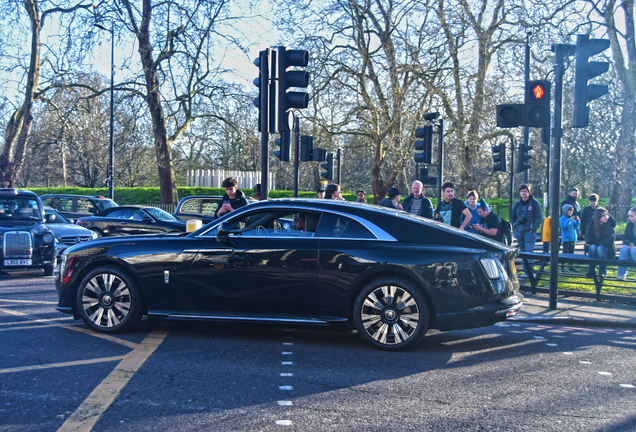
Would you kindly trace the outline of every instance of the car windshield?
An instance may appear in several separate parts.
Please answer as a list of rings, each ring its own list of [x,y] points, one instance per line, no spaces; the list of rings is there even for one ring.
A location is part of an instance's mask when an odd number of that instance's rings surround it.
[[[55,217],[52,221],[48,221],[47,224],[52,224],[50,223],[57,224],[70,224],[71,222],[62,215],[57,212],[54,210],[45,209],[46,216],[47,215],[54,215]]]
[[[42,221],[42,215],[37,200],[26,198],[15,197],[8,199],[0,199],[0,220],[11,220],[34,221]]]
[[[158,208],[145,208],[144,210],[154,218],[157,220],[164,221],[177,221],[177,219],[172,215]]]
[[[94,203],[93,203],[100,213],[106,209],[114,207],[118,207],[118,206],[113,200],[109,199],[98,199],[100,200],[95,200]]]

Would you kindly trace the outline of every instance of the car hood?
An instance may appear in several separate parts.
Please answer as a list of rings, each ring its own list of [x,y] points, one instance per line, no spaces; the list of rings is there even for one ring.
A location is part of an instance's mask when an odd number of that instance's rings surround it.
[[[59,237],[64,236],[92,236],[92,231],[83,227],[77,225],[69,224],[46,224],[45,226],[51,230],[55,235]]]

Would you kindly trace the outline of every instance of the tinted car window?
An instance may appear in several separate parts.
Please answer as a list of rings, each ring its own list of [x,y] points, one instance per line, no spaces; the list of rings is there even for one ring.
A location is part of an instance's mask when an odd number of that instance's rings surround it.
[[[134,210],[129,218],[135,220],[142,220],[144,216],[146,216],[144,212],[141,210]]]
[[[106,209],[119,206],[111,199],[99,198],[101,199],[96,199],[92,201],[93,205],[96,207],[99,212],[103,211]]]
[[[42,200],[43,205],[47,206],[51,206],[52,202],[53,202],[53,198],[51,197],[49,197]]]
[[[129,209],[124,209],[122,210],[117,210],[112,212],[107,215],[107,217],[117,218],[126,219],[131,219],[133,215],[133,210]]]
[[[77,205],[77,212],[84,213],[95,213],[95,208],[89,199],[85,198],[78,198]]]
[[[218,206],[218,200],[213,200],[198,198],[194,198],[184,202],[179,209],[179,213],[184,214],[201,214],[206,215],[213,216]]]
[[[57,203],[56,210],[59,211],[63,211],[72,212],[73,210],[73,202],[72,198],[58,198]]]
[[[71,222],[62,215],[53,210],[50,210],[46,209],[45,211],[46,215],[55,215],[55,219],[52,221],[46,223],[48,224],[54,223],[65,224],[70,224]]]
[[[164,221],[177,221],[177,219],[172,215],[160,209],[156,208],[146,208],[145,211],[157,220]]]
[[[41,220],[41,216],[37,201],[32,199],[20,198],[11,198],[13,199],[0,200],[0,218],[4,219],[25,220]]]
[[[372,239],[376,238],[368,229],[358,222],[347,217],[328,213],[325,213],[320,220],[317,231],[319,237],[337,238],[366,239]]]
[[[201,213],[205,214],[214,215],[218,206],[218,201],[203,200],[201,207]]]

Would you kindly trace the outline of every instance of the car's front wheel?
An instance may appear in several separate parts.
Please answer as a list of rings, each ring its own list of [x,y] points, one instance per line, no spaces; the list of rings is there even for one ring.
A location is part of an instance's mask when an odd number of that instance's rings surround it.
[[[76,298],[77,309],[81,318],[88,326],[97,331],[105,333],[121,332],[133,328],[141,318],[143,308],[141,294],[135,283],[127,273],[115,267],[107,266],[94,269],[85,276],[80,283]]]
[[[365,340],[380,349],[393,350],[403,349],[420,341],[427,332],[429,324],[429,313],[426,298],[414,284],[400,278],[382,278],[367,285],[359,294],[354,305],[353,317],[355,326],[359,335]]]

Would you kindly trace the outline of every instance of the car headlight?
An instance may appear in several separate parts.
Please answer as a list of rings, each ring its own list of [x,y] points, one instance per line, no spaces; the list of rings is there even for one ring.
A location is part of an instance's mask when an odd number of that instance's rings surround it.
[[[479,260],[489,279],[500,279],[501,275],[502,275],[501,268],[498,261],[492,258],[482,258]]]
[[[42,238],[44,243],[46,244],[50,243],[54,241],[55,237],[49,232],[50,233],[45,233]]]
[[[101,238],[101,235],[98,233],[94,231],[93,230],[92,235],[91,233],[93,239],[96,239]]]

